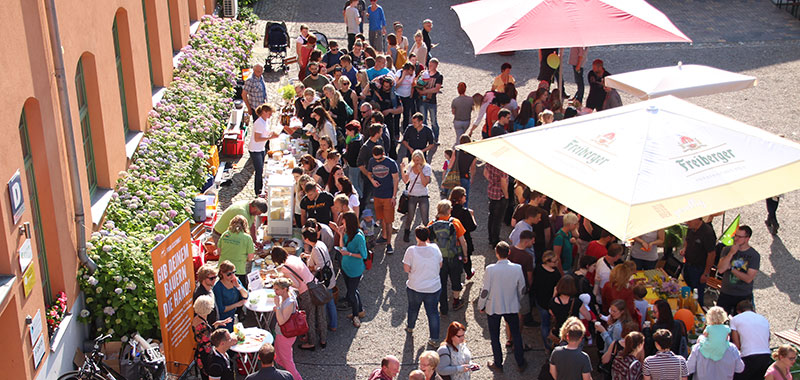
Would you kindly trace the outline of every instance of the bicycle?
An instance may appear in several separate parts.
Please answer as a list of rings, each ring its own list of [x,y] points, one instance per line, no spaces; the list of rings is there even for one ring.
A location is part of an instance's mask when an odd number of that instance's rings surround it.
[[[95,339],[93,349],[88,355],[84,354],[85,360],[80,369],[68,372],[60,376],[57,380],[159,380],[165,377],[165,359],[158,349],[153,347],[136,332],[129,341],[130,354],[128,369],[127,378],[102,362],[105,356],[101,351],[101,345],[110,338],[111,334],[101,336]]]

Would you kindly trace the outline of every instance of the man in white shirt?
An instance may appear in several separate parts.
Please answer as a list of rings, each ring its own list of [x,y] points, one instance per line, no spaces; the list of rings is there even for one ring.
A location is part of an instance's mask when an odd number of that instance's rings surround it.
[[[350,0],[349,4],[344,12],[344,19],[346,26],[348,38],[348,51],[352,51],[353,45],[355,41],[356,36],[359,32],[359,26],[362,21],[358,7],[358,0]]]
[[[406,284],[408,301],[408,318],[406,331],[412,333],[417,321],[420,306],[424,304],[427,316],[430,336],[428,344],[436,348],[440,332],[440,316],[437,308],[442,288],[439,274],[443,261],[442,253],[436,244],[428,243],[431,237],[429,229],[424,226],[419,226],[414,230],[416,244],[408,247],[403,258],[403,267],[408,276]]]
[[[745,367],[743,372],[735,374],[734,380],[759,379],[764,377],[766,371],[771,364],[771,352],[769,343],[770,339],[770,326],[768,320],[764,317],[754,312],[751,301],[745,300],[738,303],[736,308],[737,314],[730,320],[731,336],[731,341],[739,348]]]
[[[526,286],[526,282],[523,274],[522,267],[518,264],[511,263],[508,259],[510,248],[506,242],[500,241],[495,247],[497,262],[486,267],[483,286],[478,303],[479,312],[488,314],[488,321],[493,357],[493,362],[488,363],[488,368],[499,372],[503,372],[503,353],[500,341],[500,323],[503,318],[510,329],[515,359],[521,373],[527,366],[523,353],[524,346],[520,330],[518,313],[520,309],[520,301]]]
[[[623,250],[621,245],[617,244],[612,244],[608,250],[608,254],[599,260],[598,261],[596,266],[595,283],[594,293],[598,302],[602,303],[601,291],[603,287],[609,280],[611,271],[621,255]]]
[[[270,129],[268,123],[272,115],[273,111],[272,107],[266,104],[258,105],[255,112],[258,117],[253,123],[253,128],[248,147],[252,164],[254,168],[255,175],[254,182],[254,189],[256,197],[260,195],[263,187],[263,170],[266,152],[266,145],[268,140],[274,136]]]

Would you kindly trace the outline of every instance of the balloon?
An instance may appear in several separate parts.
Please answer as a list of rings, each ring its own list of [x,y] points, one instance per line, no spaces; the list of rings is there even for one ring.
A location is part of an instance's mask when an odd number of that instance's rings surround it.
[[[551,54],[547,56],[546,61],[547,59],[547,63],[551,68],[556,69],[559,67],[560,63],[560,57],[555,53],[551,53]]]
[[[695,321],[695,316],[689,309],[682,308],[677,311],[674,316],[674,320],[679,320],[683,322],[687,330],[687,331],[691,331],[694,327]]]

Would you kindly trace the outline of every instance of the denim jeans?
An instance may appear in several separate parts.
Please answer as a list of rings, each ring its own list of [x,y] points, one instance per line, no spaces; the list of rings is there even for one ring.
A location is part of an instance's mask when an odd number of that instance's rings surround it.
[[[489,200],[488,232],[489,239],[490,243],[495,244],[500,241],[500,231],[501,225],[505,212],[507,199],[504,198],[499,200]]]
[[[461,178],[460,181],[460,186],[464,188],[465,189],[466,199],[464,206],[466,208],[468,207],[469,197],[469,191],[471,183],[471,180],[466,178]]]
[[[260,195],[263,187],[263,172],[264,164],[266,153],[265,151],[255,152],[250,151],[250,155],[251,161],[254,168],[255,175],[254,182],[254,190],[256,196]]]
[[[326,315],[327,313],[328,329],[336,329],[338,326],[338,317],[335,303],[333,297],[332,297],[330,301],[325,305]],[[333,291],[332,289],[328,291],[333,295]]]
[[[409,196],[408,207],[408,211],[403,218],[402,231],[410,230],[413,220],[419,210],[421,224],[427,227],[429,220],[429,196]]]
[[[346,172],[348,178],[351,182],[355,190],[359,195],[363,195],[363,184],[361,170],[357,167],[348,167]]]
[[[440,316],[436,306],[440,296],[441,290],[431,293],[423,293],[415,291],[407,287],[408,305],[408,317],[407,326],[412,329],[415,327],[421,305],[424,304],[425,309],[428,320],[430,339],[438,342],[440,331]]]
[[[552,349],[551,341],[548,338],[550,332],[551,326],[551,316],[549,311],[547,308],[543,308],[541,305],[537,305],[537,308],[540,314],[541,322],[541,336],[545,347],[548,351]]]
[[[439,127],[437,117],[437,104],[423,101],[419,101],[417,104],[418,110],[422,113],[423,117],[423,123],[431,127],[433,131],[435,141],[438,142],[439,138]],[[430,122],[428,121],[430,117]]]
[[[573,70],[575,82],[577,86],[577,90],[575,94],[574,98],[582,102],[583,102],[584,92],[584,80],[583,78],[584,70],[581,66],[579,70],[576,66],[573,66]]]
[[[470,126],[470,121],[468,120],[464,121],[458,120],[454,120],[453,123],[455,135],[455,141],[454,145],[458,145],[459,144],[459,140],[462,135],[466,133]]]
[[[700,279],[704,271],[704,268],[690,265],[684,265],[683,273],[685,281],[689,287],[693,289],[697,289],[698,295],[698,302],[700,306],[704,306],[704,295],[706,284],[701,282]]]
[[[510,330],[513,346],[514,355],[518,366],[521,366],[525,364],[523,349],[523,342],[520,330],[519,317],[517,313],[511,313],[507,314],[494,314],[488,315],[488,326],[490,335],[494,366],[502,367],[503,363],[503,352],[500,341],[500,330],[501,318],[504,319]]]
[[[361,276],[355,277],[348,277],[343,271],[342,274],[345,281],[345,285],[347,289],[346,296],[347,301],[351,303],[352,309],[352,314],[355,316],[363,310],[359,291],[358,290],[359,283],[361,279]]]

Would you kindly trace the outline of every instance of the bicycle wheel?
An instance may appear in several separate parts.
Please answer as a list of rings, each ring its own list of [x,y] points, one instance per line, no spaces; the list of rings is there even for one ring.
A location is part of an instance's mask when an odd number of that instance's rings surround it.
[[[86,374],[82,374],[81,372],[76,370],[77,371],[71,371],[64,374],[58,377],[58,380],[106,380],[101,376],[97,374],[90,375]]]

